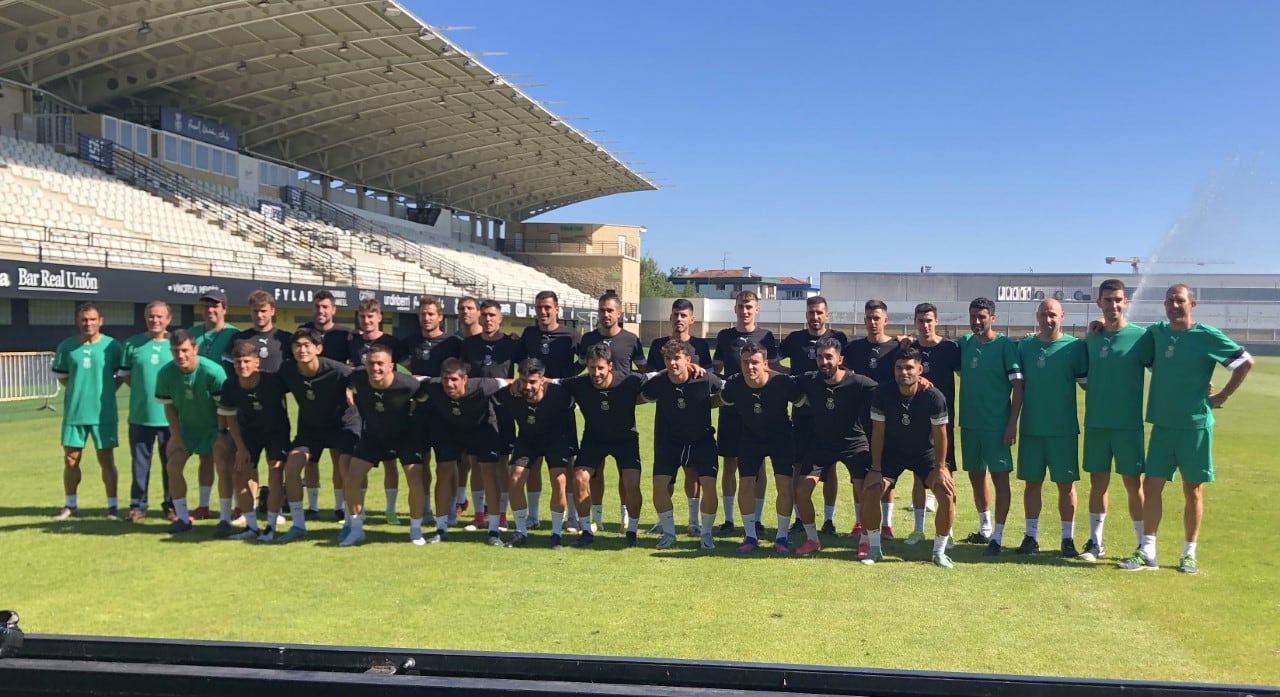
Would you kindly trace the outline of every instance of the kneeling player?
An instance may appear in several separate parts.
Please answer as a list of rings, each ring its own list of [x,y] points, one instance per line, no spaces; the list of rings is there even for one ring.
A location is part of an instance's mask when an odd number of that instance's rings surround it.
[[[714,492],[718,466],[714,429],[711,424],[711,409],[721,403],[718,396],[724,382],[710,372],[694,378],[695,369],[690,345],[680,340],[672,340],[662,345],[661,352],[667,371],[655,376],[643,386],[643,398],[657,403],[654,427],[654,456],[653,497],[662,533],[657,549],[670,549],[676,542],[672,497],[674,476],[682,468],[695,470],[702,491]],[[701,525],[698,529],[703,549],[714,549],[713,528],[717,510],[717,500],[713,494],[701,498]]]
[[[262,454],[266,453],[269,470],[267,537],[269,541],[284,495],[283,465],[289,445],[290,424],[285,405],[286,386],[277,374],[260,372],[260,357],[256,346],[246,341],[234,346],[231,353],[236,378],[225,381],[219,403],[218,415],[229,417],[229,429],[234,452],[216,462],[219,479],[232,479],[237,496],[237,504],[244,513],[247,530],[233,535],[225,514],[215,530],[215,537],[247,540],[259,538],[258,522],[248,484]],[[222,501],[221,509],[229,510],[231,501]]]
[[[392,348],[375,342],[365,356],[366,368],[354,370],[349,382],[363,425],[360,440],[343,478],[346,500],[350,514],[339,544],[344,547],[355,545],[364,540],[364,494],[361,485],[370,470],[378,466],[379,462],[399,459],[409,486],[410,526],[410,541],[416,545],[426,544],[422,531],[422,518],[425,505],[425,492],[418,468],[423,465],[422,440],[416,429],[411,413],[414,403],[424,401],[426,384],[406,374],[397,373]]]
[[[527,358],[519,364],[520,377],[509,390],[498,393],[497,398],[512,414],[518,429],[509,470],[509,486],[510,504],[515,516],[517,532],[508,543],[507,547],[522,547],[526,544],[530,518],[525,489],[531,472],[536,476],[537,470],[531,467],[534,462],[541,460],[546,462],[553,488],[551,501],[552,521],[551,548],[560,548],[566,503],[567,469],[573,456],[575,434],[573,430],[574,401],[567,388],[547,381],[545,365],[537,358]]]
[[[949,420],[945,396],[934,387],[923,388],[919,381],[922,370],[920,352],[914,349],[901,351],[895,362],[895,383],[885,383],[878,388],[872,402],[871,468],[864,481],[864,500],[875,501],[892,488],[901,474],[907,471],[922,479],[938,500],[932,561],[940,567],[951,568],[954,564],[945,551],[949,533],[954,522],[955,486],[946,458],[946,425]],[[862,563],[873,564],[882,559],[880,511],[874,506],[868,506],[861,512],[870,540],[870,551]]]

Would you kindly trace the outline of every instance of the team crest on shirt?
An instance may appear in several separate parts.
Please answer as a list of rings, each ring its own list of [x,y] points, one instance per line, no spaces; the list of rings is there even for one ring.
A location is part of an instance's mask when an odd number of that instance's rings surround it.
[[[431,352],[431,348],[428,346],[422,350],[420,355],[422,360],[425,361],[430,360]]]
[[[485,366],[493,366],[493,359],[491,355],[485,355],[482,364]]]
[[[269,350],[267,346],[263,346],[259,348],[258,354],[261,359],[267,358],[269,354]]]
[[[683,397],[679,397],[676,401],[677,408],[682,410],[686,409],[687,405],[685,400]]]
[[[92,368],[93,363],[92,356],[89,354],[87,352],[83,359],[82,364],[83,368],[87,369]]]
[[[535,413],[531,413],[527,415],[526,422],[529,425],[535,425],[537,420]]]
[[[1170,336],[1170,344],[1166,349],[1164,354],[1166,358],[1172,358],[1174,355],[1177,341],[1177,337]]]
[[[1043,368],[1046,366],[1047,358],[1047,349],[1041,349],[1039,354],[1037,358],[1036,364],[1038,368]]]
[[[150,365],[158,365],[160,360],[159,355],[153,353],[150,357]]]
[[[1104,338],[1101,346],[1100,346],[1098,354],[1100,358],[1107,358],[1110,352],[1110,338]]]
[[[757,402],[753,406],[753,413],[758,414],[763,414],[763,409],[761,404]]]
[[[461,416],[462,413],[459,405],[457,402],[453,402],[451,409],[451,414],[454,416]]]
[[[185,389],[185,399],[190,400],[194,400],[194,390],[189,387]]]
[[[835,410],[836,406],[836,403],[833,397],[828,397],[825,402],[825,408],[828,410]]]
[[[550,348],[551,337],[543,337],[542,340],[541,352],[544,356],[550,354],[551,346]]]
[[[308,389],[305,394],[306,399],[313,402],[316,398],[316,393],[312,389]]]
[[[383,397],[383,393],[379,392],[375,392],[374,395],[377,400],[374,406],[376,412],[385,412],[385,406],[382,401]]]
[[[904,411],[901,418],[901,422],[903,426],[909,426],[911,423],[910,414]]]
[[[253,403],[253,411],[263,411],[263,405],[259,402],[255,400]]]
[[[611,407],[610,402],[606,399],[600,403],[600,409],[603,411],[610,411]]]
[[[812,344],[807,347],[806,352],[807,358],[810,360],[816,360],[816,347]]]

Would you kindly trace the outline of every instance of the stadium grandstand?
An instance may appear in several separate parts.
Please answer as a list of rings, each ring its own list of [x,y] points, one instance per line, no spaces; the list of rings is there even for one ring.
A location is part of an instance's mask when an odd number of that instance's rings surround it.
[[[466,295],[500,300],[517,316],[541,289],[558,292],[568,320],[589,319],[597,289],[587,292],[502,253],[506,237],[530,218],[590,198],[656,187],[597,143],[478,60],[486,54],[468,52],[394,2],[383,0],[184,0],[176,2],[75,0],[56,4],[19,1],[0,6],[0,324],[70,324],[72,299],[138,303],[157,298],[188,308],[209,287],[224,289],[234,302],[258,286],[273,292],[283,306],[305,307],[314,291],[330,289],[352,310],[358,298],[379,298],[389,312],[412,312],[421,293],[455,300]]]

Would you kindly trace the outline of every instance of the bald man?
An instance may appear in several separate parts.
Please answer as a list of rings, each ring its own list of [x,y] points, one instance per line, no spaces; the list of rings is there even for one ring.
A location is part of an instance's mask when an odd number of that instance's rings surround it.
[[[1016,553],[1025,555],[1039,552],[1038,525],[1042,502],[1042,489],[1046,474],[1057,487],[1061,530],[1061,556],[1071,558],[1078,556],[1074,541],[1074,520],[1077,504],[1075,483],[1079,478],[1078,425],[1075,384],[1085,384],[1088,366],[1085,342],[1062,332],[1062,323],[1065,316],[1061,303],[1054,299],[1045,299],[1036,310],[1037,333],[1018,342],[1018,360],[1024,376],[1024,391],[1018,443],[1017,478],[1025,483],[1024,499],[1026,534]]]

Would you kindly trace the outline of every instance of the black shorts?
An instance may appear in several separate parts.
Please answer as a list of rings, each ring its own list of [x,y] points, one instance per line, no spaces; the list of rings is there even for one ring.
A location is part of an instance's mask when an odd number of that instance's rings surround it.
[[[265,452],[267,463],[282,461],[286,458],[291,446],[287,430],[274,433],[254,433],[242,430],[242,437],[249,451],[251,465],[255,467]]]
[[[934,454],[932,450],[920,455],[906,455],[886,450],[883,454],[881,463],[882,469],[882,476],[895,484],[904,472],[910,471],[922,482],[926,481],[934,467]]]
[[[481,461],[489,462],[498,460],[512,454],[517,434],[514,417],[510,410],[504,407],[496,406],[494,407],[498,430],[498,435],[493,448],[498,456],[491,460],[481,458]]]
[[[512,466],[528,468],[532,462],[538,458],[542,458],[549,469],[563,469],[568,468],[572,460],[575,448],[573,441],[567,434],[554,436],[545,436],[541,438],[517,438],[515,442],[511,462]]]
[[[814,443],[815,429],[815,424],[812,416],[802,412],[800,415],[793,414],[793,425],[792,430],[793,452],[797,460],[794,464],[798,466],[805,464],[805,455]]]
[[[423,446],[420,439],[416,433],[408,433],[395,439],[385,440],[363,435],[356,446],[353,457],[369,462],[376,468],[383,461],[399,460],[404,465],[420,464],[424,462]]]
[[[595,439],[589,436],[584,436],[578,452],[575,467],[593,470],[599,470],[607,457],[613,457],[619,470],[641,470],[641,463],[639,449],[638,434],[634,433],[625,438],[607,441]]]
[[[323,450],[328,449],[334,453],[350,455],[354,453],[359,440],[359,434],[346,428],[339,428],[333,430],[321,432],[299,432],[289,447],[289,451],[299,451],[308,452],[309,461],[319,463]]]
[[[426,405],[420,404],[415,407],[412,418],[418,436],[422,444],[424,455],[428,453],[434,442],[432,436],[433,432],[432,425],[433,421],[431,411]]]
[[[654,438],[654,454],[653,475],[675,477],[681,467],[690,467],[696,469],[698,477],[716,478],[718,470],[718,462],[715,439],[710,431],[705,436],[691,443],[685,443],[659,437]]]
[[[480,462],[498,462],[502,456],[499,433],[490,427],[482,427],[467,431],[459,431],[447,429],[440,429],[433,443],[433,448],[437,462],[457,462],[463,454],[472,455]]]
[[[748,477],[755,477],[760,475],[765,457],[770,459],[774,475],[791,477],[793,474],[795,459],[791,434],[787,431],[767,440],[759,440],[743,437],[740,442],[738,472],[739,476]]]
[[[740,416],[733,407],[724,407],[719,410],[718,420],[716,429],[718,449],[718,454],[722,457],[733,458],[739,456],[742,433],[742,424]]]

